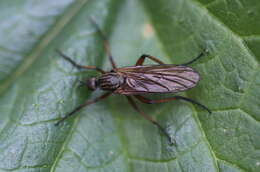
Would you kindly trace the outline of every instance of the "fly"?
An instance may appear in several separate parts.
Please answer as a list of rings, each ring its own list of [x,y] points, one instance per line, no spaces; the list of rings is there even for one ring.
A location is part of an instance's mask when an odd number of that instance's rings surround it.
[[[112,67],[111,71],[107,72],[95,66],[86,66],[78,64],[69,57],[58,50],[57,51],[64,59],[79,69],[87,69],[94,70],[100,73],[100,76],[86,79],[83,83],[87,88],[93,91],[99,88],[106,92],[102,95],[92,100],[88,100],[77,107],[58,121],[55,125],[59,125],[63,121],[70,117],[83,108],[106,98],[113,94],[120,94],[125,96],[132,108],[158,128],[169,140],[172,144],[172,140],[170,136],[162,126],[154,119],[139,109],[134,100],[135,99],[143,103],[152,104],[167,102],[180,99],[194,104],[211,113],[211,112],[207,107],[196,101],[182,96],[175,96],[162,99],[153,100],[146,97],[144,95],[156,93],[175,93],[187,90],[197,85],[197,84],[200,79],[199,73],[192,68],[188,66],[203,56],[203,52],[199,54],[196,58],[186,63],[178,65],[174,64],[166,64],[155,57],[145,54],[139,57],[139,58],[134,66],[118,68],[114,60],[110,51],[108,40],[104,34],[93,20],[91,20],[97,29],[103,40],[103,43],[106,54],[109,58]],[[142,65],[147,58],[157,63],[156,65]]]

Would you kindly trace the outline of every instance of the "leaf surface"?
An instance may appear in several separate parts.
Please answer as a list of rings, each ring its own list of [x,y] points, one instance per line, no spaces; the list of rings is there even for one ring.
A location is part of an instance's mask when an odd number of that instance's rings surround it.
[[[220,0],[162,0],[158,1],[144,0],[105,0],[101,1],[85,0],[34,1],[30,0],[22,1],[0,1],[0,36],[0,95],[0,171],[37,172],[35,171],[69,172],[102,171],[106,172],[163,171],[234,172],[243,171],[260,172],[260,107],[259,48],[260,2],[253,0],[224,1]],[[101,94],[101,91],[91,92],[79,86],[78,80],[97,75],[94,71],[78,71],[56,54],[55,49],[59,49],[79,63],[87,65],[95,65],[110,71],[110,66],[102,48],[102,40],[89,20],[90,16],[94,18],[109,38],[112,53],[119,66],[132,66],[141,54],[150,54],[167,63],[182,64],[197,56],[205,48],[209,53],[191,65],[200,73],[202,78],[197,87],[180,94],[198,101],[210,108],[213,113],[209,114],[205,111],[188,103],[180,101],[154,105],[138,104],[143,111],[152,116],[166,129],[175,140],[176,145],[170,145],[166,137],[155,127],[135,112],[123,96],[114,95],[103,101],[87,107],[74,117],[55,127],[55,122],[78,105]],[[159,95],[150,98],[164,98]]]

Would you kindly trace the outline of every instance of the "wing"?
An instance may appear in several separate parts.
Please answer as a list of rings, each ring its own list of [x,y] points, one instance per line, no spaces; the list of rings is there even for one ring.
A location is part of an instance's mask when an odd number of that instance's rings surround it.
[[[118,68],[118,73],[125,78],[126,78],[124,83],[114,92],[116,93],[128,95],[140,94],[149,93],[173,93],[183,91],[191,88],[196,85],[200,78],[198,73],[191,68],[186,66],[170,65],[154,65],[150,66],[138,66]]]

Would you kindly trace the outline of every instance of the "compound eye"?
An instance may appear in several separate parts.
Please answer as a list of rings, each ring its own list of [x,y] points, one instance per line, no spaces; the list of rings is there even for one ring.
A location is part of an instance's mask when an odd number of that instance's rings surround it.
[[[88,89],[93,91],[94,90],[96,89],[96,78],[91,78],[86,81],[86,85]]]

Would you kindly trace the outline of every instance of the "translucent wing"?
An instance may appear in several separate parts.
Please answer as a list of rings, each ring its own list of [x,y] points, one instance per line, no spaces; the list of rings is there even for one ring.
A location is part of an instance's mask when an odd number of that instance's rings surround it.
[[[183,91],[191,88],[195,86],[200,78],[198,73],[191,68],[186,66],[170,65],[153,65],[151,66],[138,66],[118,68],[117,73],[125,78],[124,84],[119,87],[115,92],[116,93],[128,95],[138,94],[151,93],[173,93]]]

